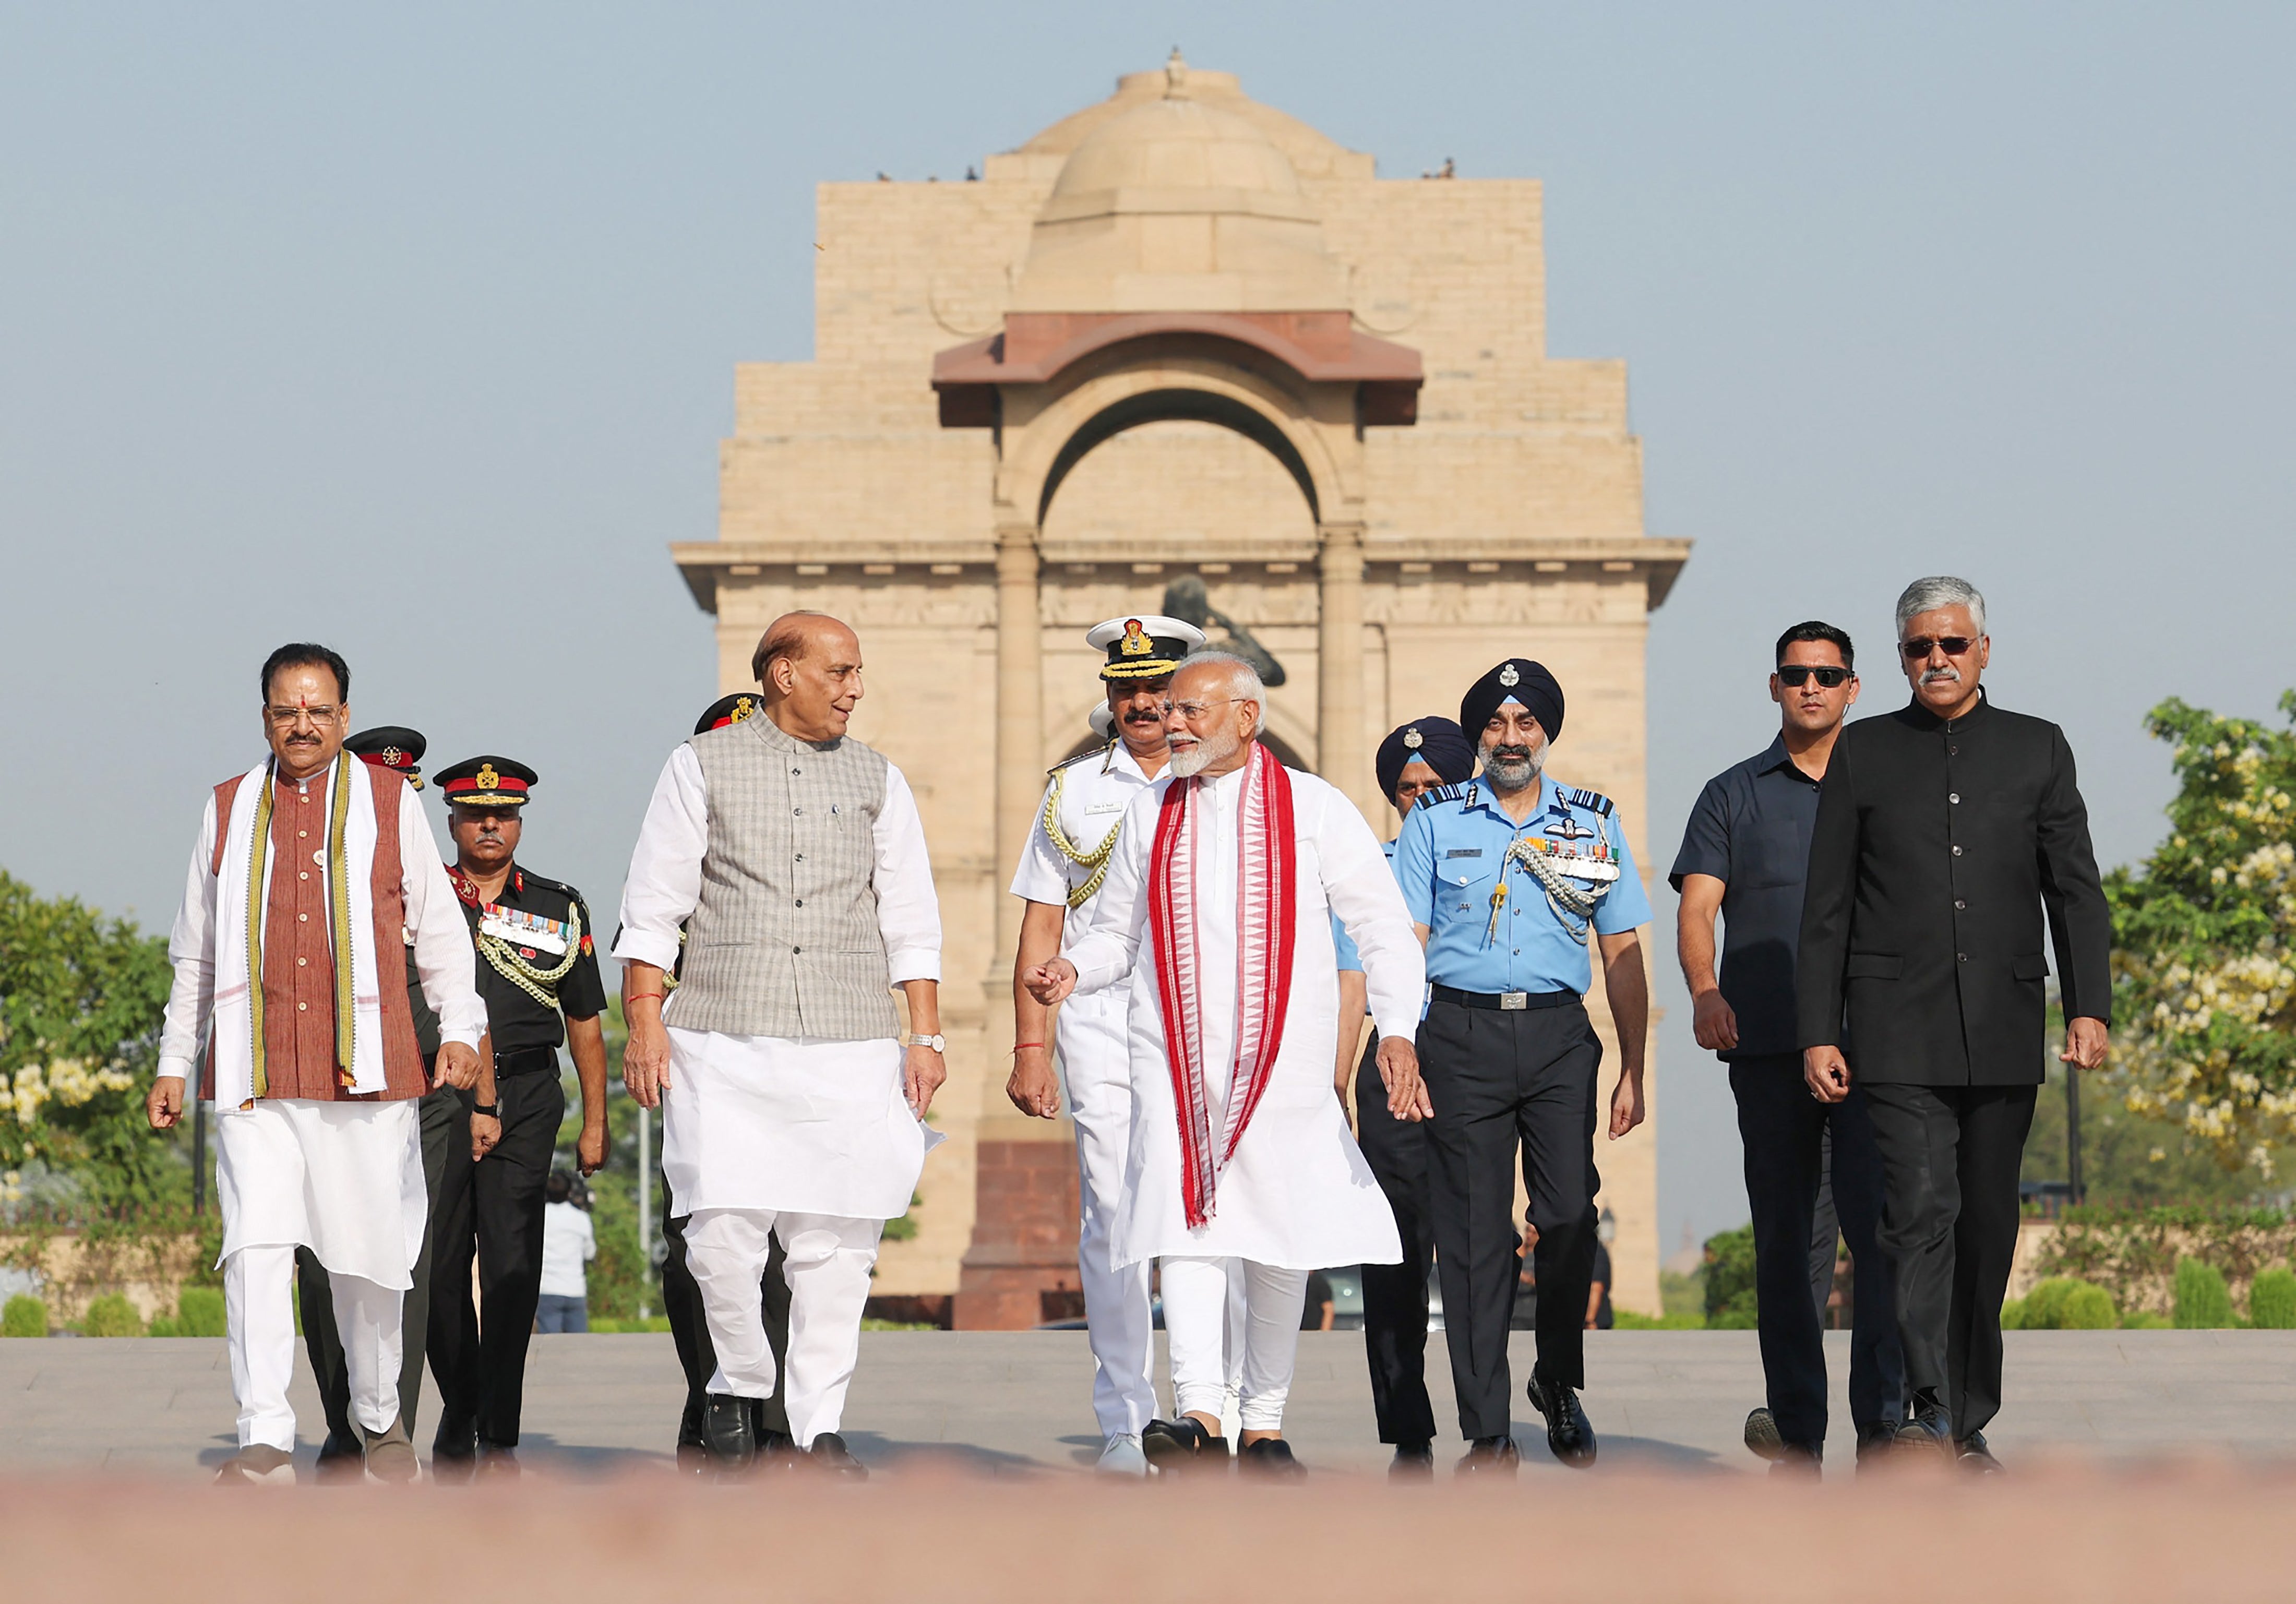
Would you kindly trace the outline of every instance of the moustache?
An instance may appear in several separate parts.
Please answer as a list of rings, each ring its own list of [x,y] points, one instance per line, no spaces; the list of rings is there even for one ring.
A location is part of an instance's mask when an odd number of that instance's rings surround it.
[[[1519,763],[1529,761],[1531,754],[1528,746],[1515,746],[1501,745],[1490,749],[1489,760],[1496,762]]]
[[[1921,677],[1921,683],[1958,683],[1962,677],[1957,668],[1950,665],[1925,669]]]

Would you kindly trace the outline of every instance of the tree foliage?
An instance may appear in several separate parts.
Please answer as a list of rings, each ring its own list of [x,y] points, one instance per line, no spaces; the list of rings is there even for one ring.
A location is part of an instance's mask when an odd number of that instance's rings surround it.
[[[171,974],[164,943],[70,898],[42,899],[25,883],[0,871],[0,1171],[16,1172],[35,1162],[72,1176],[79,1201],[102,1208],[171,1203],[185,1190],[189,1174],[176,1139],[152,1133],[144,1120],[144,1101],[156,1059]]]
[[[2147,728],[2172,744],[2180,790],[2169,809],[2171,832],[2137,871],[2115,870],[2105,884],[2114,917],[2118,1076],[2130,1110],[2176,1124],[2210,1146],[2226,1168],[2251,1166],[2268,1174],[2273,1150],[2296,1135],[2296,691],[2278,703],[2288,728],[2213,714],[2171,699],[2148,714]]]

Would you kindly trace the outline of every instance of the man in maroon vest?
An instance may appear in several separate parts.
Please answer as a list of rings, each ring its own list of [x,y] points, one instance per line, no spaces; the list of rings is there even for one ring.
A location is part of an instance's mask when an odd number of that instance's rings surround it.
[[[418,1468],[396,1395],[402,1361],[401,1305],[428,1223],[415,1104],[429,1085],[409,1005],[401,955],[412,932],[416,971],[441,1024],[437,1078],[466,1088],[476,1079],[486,1014],[475,989],[472,949],[439,853],[403,782],[344,754],[349,670],[336,652],[299,642],[272,652],[260,675],[269,758],[216,788],[205,814],[169,947],[176,975],[148,1113],[155,1129],[180,1121],[191,1066],[207,1043],[201,1094],[213,1100],[228,1342],[241,1445],[219,1481],[291,1481],[295,1420],[286,1395],[295,1353],[291,1289],[295,1249],[307,1247],[326,1269],[368,1474],[382,1480],[414,1480]]]

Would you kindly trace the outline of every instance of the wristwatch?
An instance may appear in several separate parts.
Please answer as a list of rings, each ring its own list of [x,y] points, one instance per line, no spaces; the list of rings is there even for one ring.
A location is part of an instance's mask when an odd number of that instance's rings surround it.
[[[946,1055],[946,1038],[942,1034],[923,1035],[912,1033],[904,1035],[902,1041],[905,1047],[927,1047],[937,1053]]]
[[[499,1117],[498,1104],[480,1104],[473,1102],[470,1110],[472,1115],[488,1117]]]

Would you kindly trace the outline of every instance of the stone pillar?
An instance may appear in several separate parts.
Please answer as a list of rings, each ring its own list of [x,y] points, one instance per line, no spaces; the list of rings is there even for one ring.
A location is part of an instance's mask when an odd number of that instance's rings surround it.
[[[963,1261],[951,1322],[958,1329],[1025,1329],[1081,1311],[1076,1254],[1079,1191],[1069,1125],[1022,1117],[1004,1096],[1013,1044],[1011,989],[1022,905],[1004,890],[1028,837],[1045,782],[1038,532],[1035,525],[1014,522],[997,528],[997,640],[995,832],[996,860],[991,876],[996,904],[996,943],[982,979],[988,1052],[976,1142],[976,1215],[972,1240]]]
[[[1350,798],[1369,818],[1375,783],[1371,772],[1365,733],[1362,651],[1363,625],[1363,525],[1356,522],[1328,522],[1319,525],[1319,658],[1317,764],[1319,774]]]

